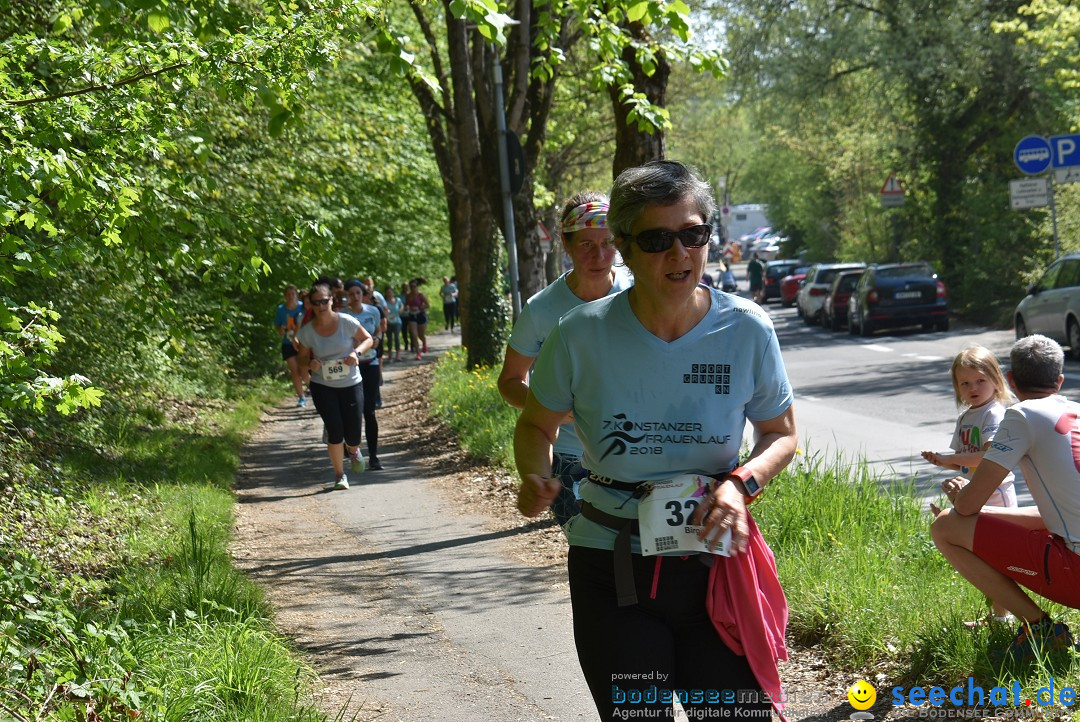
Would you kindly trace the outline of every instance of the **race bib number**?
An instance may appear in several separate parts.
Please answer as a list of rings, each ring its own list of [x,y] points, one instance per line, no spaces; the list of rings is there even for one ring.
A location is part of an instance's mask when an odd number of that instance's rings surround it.
[[[714,480],[705,476],[688,474],[654,483],[650,492],[639,502],[638,509],[641,548],[643,556],[651,556],[664,553],[687,554],[703,552],[729,556],[731,534],[729,529],[722,535],[715,549],[711,549],[696,537],[703,527],[691,524],[691,520],[698,506],[706,497]]]
[[[323,379],[329,381],[346,379],[350,374],[350,367],[345,364],[343,360],[334,360],[336,361],[325,362],[321,368]]]

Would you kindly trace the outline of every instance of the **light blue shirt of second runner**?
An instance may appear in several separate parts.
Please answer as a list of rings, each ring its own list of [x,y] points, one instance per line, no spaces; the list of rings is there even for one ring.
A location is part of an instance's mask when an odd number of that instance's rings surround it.
[[[682,474],[718,475],[737,466],[745,421],[765,421],[782,415],[794,400],[772,322],[756,303],[711,288],[712,306],[702,320],[685,335],[669,343],[648,332],[631,310],[627,291],[580,306],[563,317],[545,343],[532,371],[531,390],[539,404],[553,411],[573,411],[575,428],[584,448],[582,465],[599,475],[630,482],[667,479]],[[581,498],[606,513],[636,519],[638,501],[627,492],[588,482],[581,484]],[[577,515],[564,526],[570,545],[612,550],[617,532]],[[641,553],[636,535],[632,542],[633,552]]]
[[[355,313],[350,310],[346,309],[347,313],[354,318],[373,336],[376,334],[377,330],[381,324],[382,315],[379,308],[373,305],[367,304],[362,304],[362,311],[359,313]],[[373,348],[365,355],[371,365],[379,365],[379,360]],[[361,361],[365,360],[365,357],[361,357]]]
[[[530,298],[515,323],[509,341],[509,346],[519,354],[532,358],[538,357],[545,340],[558,322],[569,311],[586,302],[576,296],[566,283],[567,272]],[[555,453],[576,456],[581,456],[582,448],[572,423],[562,424],[553,449]],[[633,281],[628,274],[616,267],[612,288],[608,295],[617,293],[630,287]]]

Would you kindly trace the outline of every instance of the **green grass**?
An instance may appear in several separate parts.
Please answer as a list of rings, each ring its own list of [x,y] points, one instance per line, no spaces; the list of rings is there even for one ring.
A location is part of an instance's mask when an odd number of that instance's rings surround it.
[[[970,632],[961,622],[983,616],[989,610],[985,598],[950,568],[929,537],[930,519],[910,487],[883,484],[862,461],[799,453],[795,462],[772,483],[752,511],[777,558],[779,574],[789,601],[789,637],[797,644],[818,649],[838,668],[859,674],[884,673],[890,684],[953,685],[971,676],[988,686],[1018,678],[1031,691],[1056,678],[1057,687],[1080,688],[1080,656],[1074,653],[1056,661],[1014,670],[995,664],[988,650],[1005,646],[1016,630],[996,628]],[[437,415],[453,428],[466,451],[512,470],[512,435],[518,412],[502,402],[495,385],[497,370],[465,371],[461,352],[445,355],[438,364],[432,398]],[[1080,612],[1046,603],[1052,614],[1080,633]]]
[[[466,352],[460,346],[450,350],[439,359],[435,369],[435,382],[431,396],[436,416],[456,432],[464,450],[475,457],[486,459],[507,469],[513,469],[512,436],[519,411],[503,401],[496,385],[499,369],[487,367],[465,372]]]
[[[0,472],[0,634],[0,719],[87,719],[130,720],[137,714],[152,720],[318,721],[326,718],[309,702],[314,673],[271,628],[268,608],[259,589],[233,568],[226,548],[231,534],[233,497],[230,491],[242,442],[257,423],[262,409],[282,395],[282,383],[275,381],[239,387],[235,398],[226,402],[146,396],[115,403],[76,427],[33,436],[32,444],[4,435]]]

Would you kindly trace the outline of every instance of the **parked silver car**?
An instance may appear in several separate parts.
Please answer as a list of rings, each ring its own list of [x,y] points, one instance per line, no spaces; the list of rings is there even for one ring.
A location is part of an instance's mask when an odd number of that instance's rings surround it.
[[[1080,360],[1080,253],[1071,253],[1052,263],[1037,282],[1030,287],[1027,296],[1018,304],[1014,316],[1016,338],[1020,338],[1035,333],[1046,335],[1070,347],[1072,357]]]
[[[811,266],[807,273],[805,280],[796,297],[796,303],[805,323],[808,325],[821,324],[821,313],[825,298],[828,293],[837,274],[842,271],[866,268],[866,263],[821,263]]]

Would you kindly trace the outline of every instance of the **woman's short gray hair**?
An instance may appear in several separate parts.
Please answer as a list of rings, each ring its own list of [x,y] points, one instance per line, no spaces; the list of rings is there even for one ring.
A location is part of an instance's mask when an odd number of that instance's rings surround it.
[[[705,223],[709,223],[716,207],[711,188],[699,175],[696,169],[681,162],[668,160],[657,160],[624,170],[616,179],[610,192],[610,207],[607,219],[608,226],[615,236],[629,236],[635,223],[646,207],[652,205],[671,206],[690,198],[700,213]]]
[[[1018,389],[1031,391],[1056,390],[1063,370],[1064,354],[1059,344],[1046,336],[1037,334],[1019,339],[1014,344],[1010,353],[1010,363],[1013,382]]]

